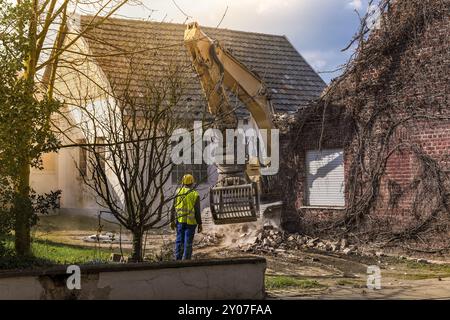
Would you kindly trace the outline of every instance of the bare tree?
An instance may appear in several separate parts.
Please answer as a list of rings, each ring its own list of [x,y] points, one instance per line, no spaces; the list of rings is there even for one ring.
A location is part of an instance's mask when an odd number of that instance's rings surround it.
[[[11,126],[17,133],[11,136],[17,138],[14,148],[5,148],[9,153],[1,152],[3,157],[15,165],[10,176],[14,184],[14,196],[12,209],[15,222],[15,248],[18,255],[23,256],[31,254],[31,244],[30,230],[34,214],[30,192],[30,175],[32,167],[39,168],[40,158],[44,152],[57,150],[57,142],[50,129],[51,118],[61,105],[54,98],[55,75],[62,55],[70,50],[77,41],[89,30],[102,23],[110,16],[118,11],[128,0],[90,0],[86,1],[70,0],[20,0],[14,1],[0,0],[0,56],[12,58],[9,70],[15,71],[12,75],[12,85],[4,86],[7,90],[3,97],[15,97],[16,99],[6,99],[2,106],[5,115],[4,119],[11,117],[14,121]],[[84,28],[75,33],[69,33],[67,23],[71,14],[81,7],[88,7],[94,18]]]
[[[162,76],[149,78],[140,84],[140,92],[136,93],[131,79],[123,86],[113,86],[112,92],[113,99],[106,99],[102,113],[84,112],[86,119],[80,127],[86,138],[86,145],[81,145],[86,155],[87,168],[79,168],[87,186],[94,191],[100,205],[108,208],[111,213],[133,236],[133,247],[132,260],[143,261],[143,237],[145,232],[152,228],[165,226],[168,222],[171,204],[173,197],[169,184],[172,170],[171,155],[171,138],[175,130],[183,126],[178,107],[183,93],[182,68],[169,66]]]

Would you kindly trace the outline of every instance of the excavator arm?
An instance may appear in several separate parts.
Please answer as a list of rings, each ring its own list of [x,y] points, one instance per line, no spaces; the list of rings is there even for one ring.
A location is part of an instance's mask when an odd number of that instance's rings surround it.
[[[187,26],[184,37],[185,46],[191,56],[193,65],[199,77],[202,88],[208,104],[209,112],[216,117],[216,127],[225,133],[226,129],[237,129],[238,120],[228,98],[227,90],[231,91],[247,108],[259,129],[267,129],[267,135],[263,136],[263,141],[268,157],[271,152],[271,134],[270,130],[274,128],[272,117],[273,113],[273,108],[268,97],[267,89],[261,79],[230,53],[221,47],[219,43],[211,39],[202,31],[197,23],[192,23]],[[256,220],[259,212],[259,195],[256,183],[251,181],[246,171],[246,165],[228,164],[217,164],[219,175],[218,182],[210,191],[210,206],[213,219],[216,224],[247,222]],[[224,154],[226,160],[228,155]]]
[[[235,129],[237,125],[237,121],[234,110],[229,101],[226,91],[227,89],[234,93],[245,106],[252,116],[259,128],[268,130],[267,141],[264,141],[269,156],[270,152],[270,130],[274,127],[272,117],[274,111],[271,103],[268,97],[267,89],[259,76],[250,70],[229,52],[222,48],[219,43],[209,38],[200,28],[196,22],[188,24],[184,38],[185,44],[192,58],[193,64],[199,76],[203,91],[207,99],[208,103],[209,112],[214,115],[227,115],[224,123]]]

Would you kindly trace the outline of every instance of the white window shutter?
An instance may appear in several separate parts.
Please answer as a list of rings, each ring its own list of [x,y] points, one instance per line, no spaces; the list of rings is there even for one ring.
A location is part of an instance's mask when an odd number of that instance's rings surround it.
[[[329,149],[319,151],[317,150],[307,151],[306,156],[307,178],[307,190],[308,206],[345,206],[344,187],[344,172],[343,149]]]

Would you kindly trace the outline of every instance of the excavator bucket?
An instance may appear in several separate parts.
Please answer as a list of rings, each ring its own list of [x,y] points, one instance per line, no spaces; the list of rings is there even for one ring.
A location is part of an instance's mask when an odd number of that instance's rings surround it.
[[[216,186],[211,188],[210,193],[210,206],[214,224],[225,224],[240,223],[256,221],[259,213],[259,199],[256,183],[249,183],[247,184],[229,186]]]

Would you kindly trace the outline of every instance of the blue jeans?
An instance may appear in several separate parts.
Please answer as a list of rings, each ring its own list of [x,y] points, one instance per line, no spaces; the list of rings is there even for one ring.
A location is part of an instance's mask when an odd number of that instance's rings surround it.
[[[181,260],[182,258],[185,260],[190,260],[192,255],[192,248],[194,236],[197,225],[189,225],[186,223],[181,223],[177,222],[176,225],[177,232],[176,239],[175,255],[176,260]]]

